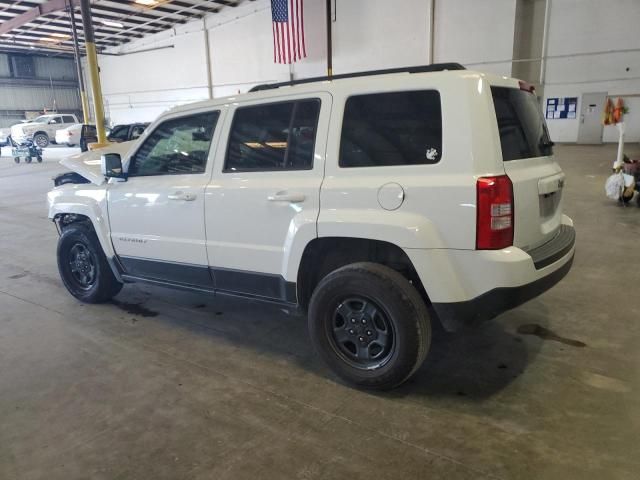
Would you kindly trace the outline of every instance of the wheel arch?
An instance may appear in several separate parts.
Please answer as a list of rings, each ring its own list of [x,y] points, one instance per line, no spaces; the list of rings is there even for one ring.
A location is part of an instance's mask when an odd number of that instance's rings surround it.
[[[397,245],[386,241],[352,237],[320,237],[309,242],[304,249],[299,266],[296,283],[298,303],[303,310],[307,309],[313,291],[318,284],[326,275],[340,267],[357,262],[372,262],[385,265],[399,272],[413,284],[425,302],[428,307],[431,303],[428,295],[416,270],[411,261],[403,249]]]
[[[115,254],[110,238],[109,226],[106,211],[106,198],[102,189],[91,189],[98,195],[82,195],[82,189],[90,189],[86,184],[71,184],[52,189],[48,194],[49,212],[48,217],[55,222],[59,229],[64,226],[79,221],[84,222],[91,226],[94,231],[107,258],[113,258]]]
[[[38,130],[32,134],[31,138],[35,138],[35,136],[41,134],[46,135],[49,140],[51,139],[51,138],[47,132],[42,130]]]

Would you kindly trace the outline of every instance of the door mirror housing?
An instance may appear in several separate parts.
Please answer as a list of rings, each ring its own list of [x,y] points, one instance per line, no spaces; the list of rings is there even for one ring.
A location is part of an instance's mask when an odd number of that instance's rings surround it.
[[[120,154],[116,153],[106,153],[101,156],[101,166],[102,174],[109,178],[118,178],[126,180],[127,176],[122,167],[122,162]]]

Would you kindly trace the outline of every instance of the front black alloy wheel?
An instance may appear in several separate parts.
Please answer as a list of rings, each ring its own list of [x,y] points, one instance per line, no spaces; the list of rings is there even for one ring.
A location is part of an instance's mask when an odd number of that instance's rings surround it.
[[[385,265],[364,262],[347,265],[332,272],[322,279],[314,291],[309,306],[309,329],[312,340],[320,356],[337,375],[347,382],[361,387],[379,389],[391,389],[406,381],[422,364],[428,352],[431,336],[431,326],[425,303],[413,285],[399,273]]]
[[[117,280],[110,267],[96,235],[92,228],[88,225],[78,223],[67,226],[64,230],[58,242],[57,256],[59,273],[66,288],[76,298],[87,303],[101,303],[109,300],[119,292],[123,285]]]
[[[76,285],[76,287],[82,290],[88,290],[94,285],[96,280],[97,266],[98,261],[94,252],[91,251],[85,243],[77,242],[69,249],[68,262],[69,264],[70,278]]]

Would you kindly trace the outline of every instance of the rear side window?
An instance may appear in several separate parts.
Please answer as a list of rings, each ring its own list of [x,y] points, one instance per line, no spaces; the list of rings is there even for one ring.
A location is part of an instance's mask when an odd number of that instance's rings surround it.
[[[235,114],[230,134],[224,171],[262,171],[311,169],[313,165],[313,156],[320,104],[318,99],[305,100],[267,104],[238,108]]]
[[[501,143],[503,160],[507,161],[552,155],[552,146],[546,125],[535,94],[520,89],[504,87],[491,87]]]
[[[442,155],[442,126],[440,94],[433,90],[425,90],[361,95],[350,97],[346,102],[341,137],[339,166],[344,167],[363,167],[432,164],[437,163]]]
[[[75,123],[76,121],[73,116],[65,115],[67,116],[63,116],[63,123]]]

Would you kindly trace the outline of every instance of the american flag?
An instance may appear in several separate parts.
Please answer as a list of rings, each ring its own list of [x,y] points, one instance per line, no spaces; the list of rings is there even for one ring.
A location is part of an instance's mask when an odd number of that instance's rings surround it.
[[[272,22],[274,45],[274,62],[290,64],[307,56],[304,35],[303,6],[303,0],[271,0]]]

